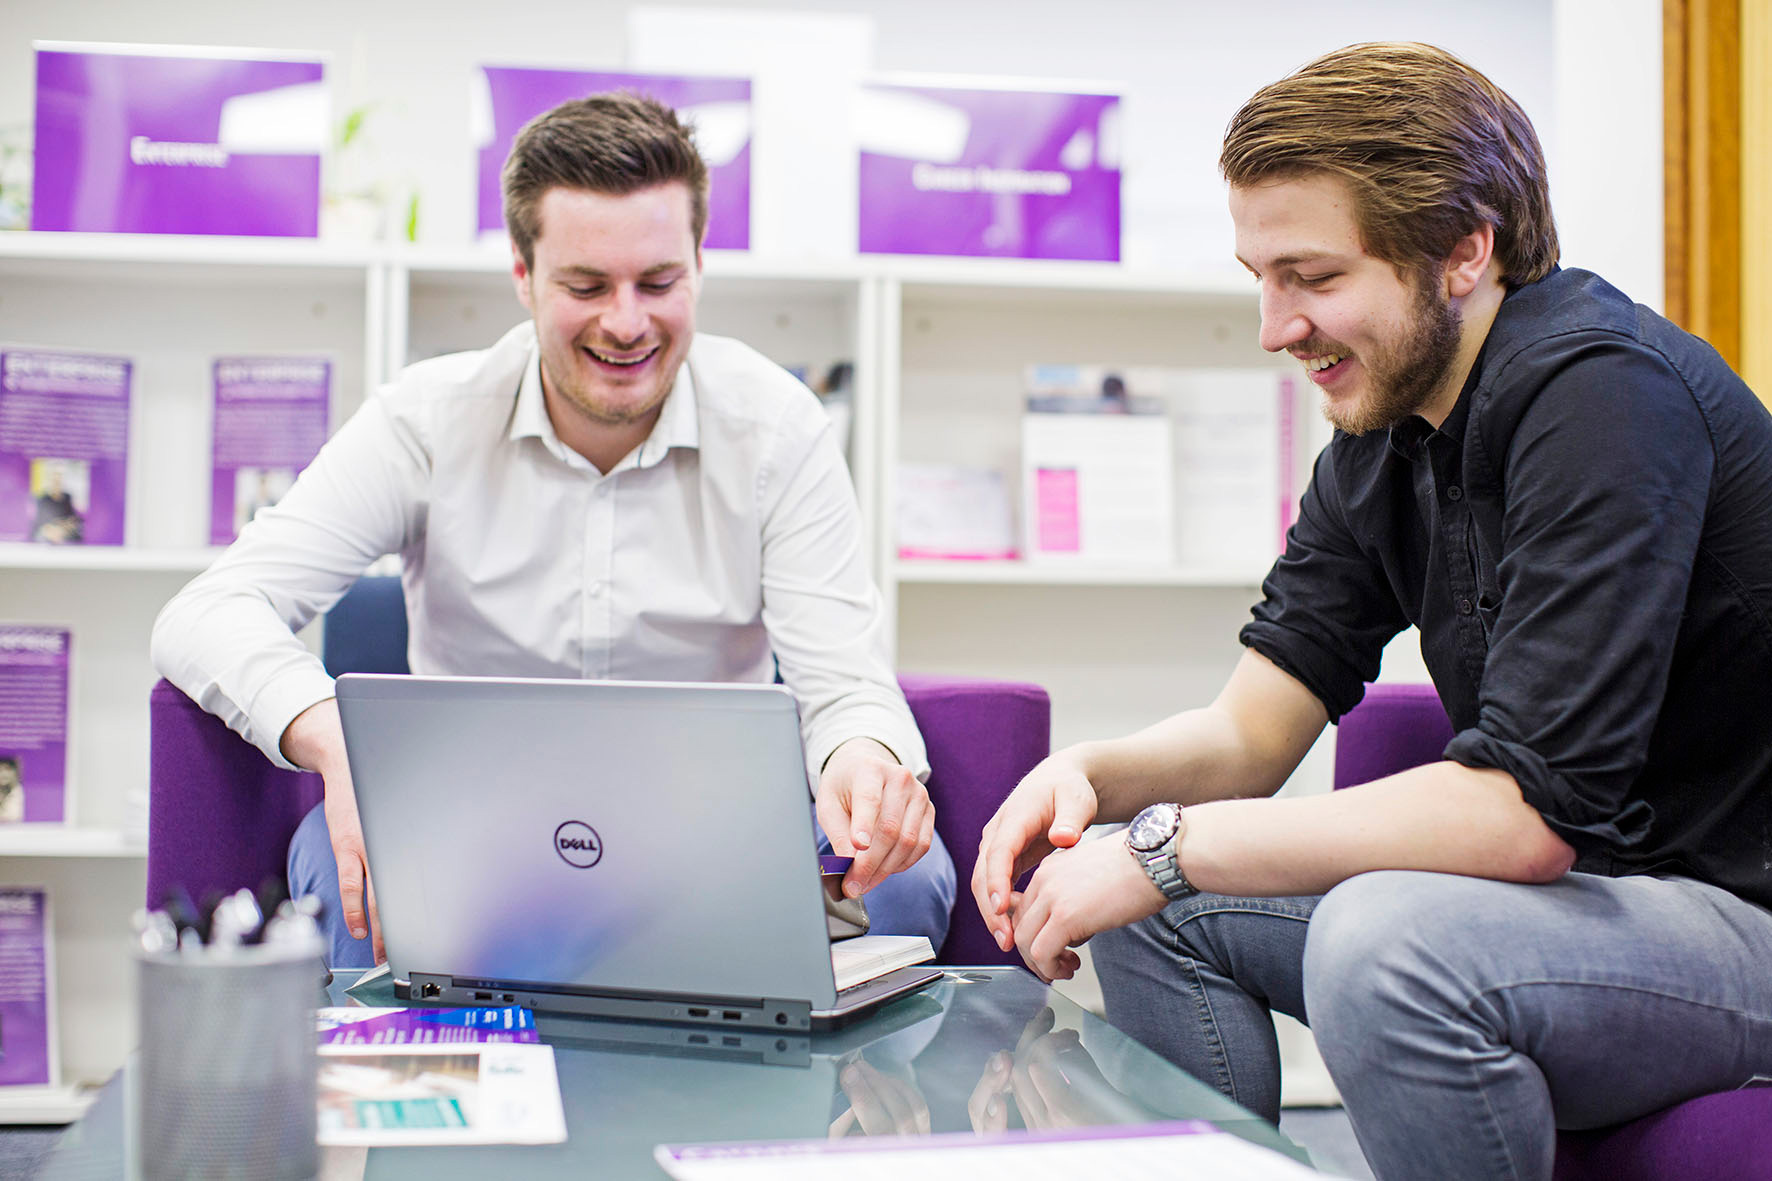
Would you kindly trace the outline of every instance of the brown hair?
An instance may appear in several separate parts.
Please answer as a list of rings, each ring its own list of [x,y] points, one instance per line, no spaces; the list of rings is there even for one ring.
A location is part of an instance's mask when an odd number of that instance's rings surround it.
[[[610,92],[566,102],[532,119],[519,131],[501,174],[503,201],[507,231],[526,263],[533,266],[533,245],[541,233],[539,205],[546,192],[557,186],[619,196],[673,182],[683,182],[690,191],[693,235],[699,247],[707,219],[708,172],[694,142],[693,129],[670,108],[652,98],[629,92]]]
[[[1243,187],[1315,173],[1338,175],[1350,185],[1364,249],[1403,272],[1423,273],[1445,262],[1457,241],[1486,222],[1494,227],[1502,281],[1512,287],[1542,279],[1557,263],[1559,252],[1542,149],[1531,123],[1517,103],[1482,74],[1441,48],[1415,43],[1365,43],[1333,51],[1257,92],[1232,119],[1225,136],[1219,167],[1231,186]]]

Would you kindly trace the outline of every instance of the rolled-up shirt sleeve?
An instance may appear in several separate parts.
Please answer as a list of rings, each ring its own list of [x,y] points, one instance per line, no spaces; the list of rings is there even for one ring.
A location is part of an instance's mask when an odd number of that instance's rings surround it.
[[[1501,600],[1487,611],[1488,653],[1483,669],[1477,724],[1456,734],[1444,753],[1459,764],[1506,770],[1552,829],[1580,854],[1628,847],[1644,835],[1649,805],[1629,799],[1660,711],[1701,535],[1716,460],[1705,421],[1680,376],[1658,352],[1605,334],[1586,332],[1551,338],[1512,362],[1548,376],[1526,388],[1499,375],[1493,385],[1524,406],[1491,408],[1484,421],[1499,425],[1474,441],[1489,453],[1477,458],[1499,474],[1504,494],[1497,575]]]
[[[1284,551],[1263,582],[1263,598],[1238,636],[1244,645],[1260,653],[1307,687],[1323,704],[1334,722],[1363,699],[1365,684],[1377,676],[1384,645],[1409,624],[1380,563],[1362,547],[1345,521],[1332,446],[1320,454]]]
[[[168,602],[155,622],[150,649],[157,670],[208,712],[212,712],[279,766],[291,768],[279,749],[284,729],[305,709],[334,695],[331,676],[295,632],[332,606],[370,564],[385,553],[398,552],[420,531],[427,462],[419,431],[408,417],[394,413],[385,396],[373,398],[344,424],[278,503],[259,513],[223,555]]]

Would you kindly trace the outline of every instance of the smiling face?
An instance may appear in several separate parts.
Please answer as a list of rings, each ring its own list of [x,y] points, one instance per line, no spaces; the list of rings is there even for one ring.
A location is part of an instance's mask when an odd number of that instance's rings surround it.
[[[538,205],[540,232],[533,244],[533,266],[514,251],[513,274],[520,299],[532,314],[537,330],[544,390],[551,420],[564,441],[614,431],[649,430],[670,391],[693,338],[701,275],[699,246],[691,228],[691,195],[686,185],[673,182],[619,196],[558,187],[545,192]]]
[[[1268,351],[1287,351],[1304,365],[1308,378],[1324,393],[1323,414],[1334,427],[1355,435],[1386,428],[1414,413],[1438,425],[1455,403],[1462,377],[1458,363],[1464,332],[1459,310],[1451,304],[1442,275],[1433,269],[1414,282],[1364,250],[1357,226],[1352,196],[1345,181],[1327,174],[1310,175],[1231,189],[1230,206],[1236,229],[1237,256],[1261,283],[1261,346]]]

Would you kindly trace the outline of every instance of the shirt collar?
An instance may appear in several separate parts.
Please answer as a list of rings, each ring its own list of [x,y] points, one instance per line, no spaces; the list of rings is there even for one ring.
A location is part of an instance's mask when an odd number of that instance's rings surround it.
[[[652,431],[640,446],[623,458],[609,474],[629,468],[649,467],[661,462],[672,448],[696,449],[699,445],[698,402],[690,364],[687,359],[681,366]],[[538,438],[555,458],[574,467],[592,468],[589,462],[562,442],[557,435],[547,411],[541,376],[539,349],[533,349],[530,354],[519,384],[508,437],[512,442],[531,437]]]

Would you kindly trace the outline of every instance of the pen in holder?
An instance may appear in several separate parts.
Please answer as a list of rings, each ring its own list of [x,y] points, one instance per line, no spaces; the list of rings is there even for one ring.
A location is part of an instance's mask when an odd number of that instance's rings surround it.
[[[310,1178],[319,1170],[316,1130],[316,988],[323,947],[312,918],[287,904],[267,923],[245,922],[226,911],[236,896],[198,924],[180,926],[163,913],[137,916],[142,940],[137,953],[141,1036],[138,1141],[142,1176],[150,1181],[161,1178]]]

